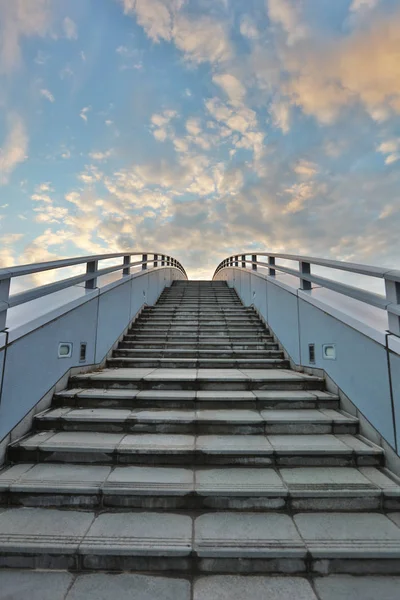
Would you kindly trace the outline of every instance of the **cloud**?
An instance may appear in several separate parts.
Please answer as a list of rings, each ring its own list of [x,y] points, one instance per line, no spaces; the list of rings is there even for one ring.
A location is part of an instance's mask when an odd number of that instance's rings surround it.
[[[88,121],[87,113],[90,112],[92,107],[90,106],[89,106],[82,108],[82,109],[79,116],[86,122]]]
[[[353,0],[350,6],[349,11],[355,13],[361,11],[370,10],[376,7],[380,1],[381,0]]]
[[[151,120],[151,128],[154,136],[157,141],[164,141],[173,134],[172,130],[169,126],[170,121],[177,116],[177,112],[173,110],[165,110],[161,113],[156,113],[152,115]]]
[[[317,174],[319,170],[317,165],[310,161],[304,159],[300,159],[294,167],[294,172],[299,175],[301,179],[309,179],[313,177]]]
[[[89,157],[93,160],[101,162],[106,160],[112,156],[113,154],[113,150],[106,150],[108,151],[100,152],[93,152],[89,153]]]
[[[393,138],[381,143],[377,149],[377,151],[387,156],[385,158],[385,164],[389,165],[400,160],[400,138]]]
[[[198,14],[191,17],[181,11],[185,4],[185,0],[120,0],[124,7],[125,14],[132,14],[136,16],[137,21],[144,29],[149,38],[157,43],[162,40],[174,43],[178,49],[184,53],[186,59],[196,63],[209,62],[214,63],[227,60],[232,54],[232,48],[223,24],[207,15]]]
[[[14,0],[0,0],[0,73],[9,73],[19,66],[21,59],[21,42],[23,38],[31,37],[35,36],[44,37],[49,30],[51,21],[51,0]]]
[[[49,102],[54,103],[55,101],[55,99],[52,93],[47,89],[44,88],[40,90],[40,95],[44,98],[48,100]]]
[[[246,93],[246,89],[238,79],[233,75],[229,73],[224,73],[222,74],[215,74],[213,77],[213,82],[215,83],[223,89],[227,95],[232,105],[237,106],[243,103]]]
[[[390,16],[382,16],[371,21],[368,28],[354,31],[347,37],[331,43],[326,43],[322,46],[315,40],[304,45],[301,51],[288,50],[284,56],[283,67],[287,73],[286,81],[282,83],[282,87],[294,105],[300,106],[305,114],[315,116],[322,124],[332,124],[345,108],[360,104],[375,121],[380,122],[388,119],[391,114],[400,114],[400,34],[400,10]]]
[[[11,175],[18,165],[27,159],[28,141],[28,137],[23,120],[17,113],[13,112],[8,115],[8,131],[2,147],[0,147],[0,186],[8,183]]]
[[[251,40],[256,40],[259,36],[259,32],[252,18],[247,15],[242,17],[240,24],[240,33],[245,37]]]
[[[267,0],[268,14],[270,21],[280,26],[285,32],[287,36],[287,41],[288,45],[292,45],[308,36],[307,26],[302,22],[301,13],[302,3],[298,0]]]
[[[184,52],[186,58],[197,63],[207,62],[214,63],[225,61],[232,57],[232,49],[223,24],[218,22],[207,16],[198,17],[192,20],[180,14],[176,19],[173,31],[174,42],[177,48]]]
[[[63,27],[64,33],[66,38],[70,40],[74,40],[78,39],[78,32],[76,23],[69,17],[65,17],[63,21]]]
[[[269,107],[269,113],[272,118],[272,123],[274,127],[281,129],[284,134],[288,133],[290,129],[291,112],[290,103],[286,100],[275,98],[271,103]]]

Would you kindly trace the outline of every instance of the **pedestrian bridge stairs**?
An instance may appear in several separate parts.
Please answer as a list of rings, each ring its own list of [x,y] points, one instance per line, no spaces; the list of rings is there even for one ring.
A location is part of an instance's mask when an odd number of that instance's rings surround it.
[[[235,291],[222,282],[178,282],[163,292],[156,305],[145,308],[112,355],[105,368],[71,377],[68,388],[55,394],[51,408],[35,416],[35,430],[9,446],[7,467],[0,473],[0,581],[5,590],[18,584],[37,591],[57,589],[58,598],[118,598],[186,600],[291,598],[305,600],[344,598],[398,598],[400,567],[400,488],[398,479],[385,466],[384,450],[360,435],[358,419],[341,410],[338,396],[326,391],[323,378],[292,370],[276,340],[252,308],[244,308]]]

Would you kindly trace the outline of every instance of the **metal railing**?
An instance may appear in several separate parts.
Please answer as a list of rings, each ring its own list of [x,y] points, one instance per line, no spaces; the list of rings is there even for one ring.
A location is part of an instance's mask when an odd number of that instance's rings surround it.
[[[252,271],[257,271],[258,267],[267,268],[269,277],[275,277],[277,271],[291,275],[298,278],[300,282],[300,290],[312,290],[312,283],[387,311],[389,332],[400,337],[400,270],[393,270],[372,266],[304,256],[275,253],[253,252],[233,255],[223,260],[216,269],[213,278],[223,269],[235,267],[246,269],[249,265]],[[386,294],[382,295],[359,288],[317,275],[311,272],[312,265],[350,272],[356,275],[363,275],[384,280]],[[298,263],[297,269],[278,264],[275,259],[294,261]],[[263,258],[267,256],[267,262]]]
[[[121,270],[123,277],[131,274],[131,267],[139,267],[143,270],[160,267],[175,267],[187,277],[185,270],[179,261],[168,255],[156,253],[130,252],[86,256],[33,264],[21,265],[0,269],[0,332],[5,329],[8,309],[84,282],[86,290],[94,290],[97,286],[97,278]],[[86,264],[86,273],[81,274],[44,285],[32,288],[22,292],[10,295],[10,286],[13,278],[37,274],[42,272],[76,266],[77,265]],[[99,261],[122,258],[123,263],[99,269]],[[132,257],[137,257],[141,259],[132,261]]]

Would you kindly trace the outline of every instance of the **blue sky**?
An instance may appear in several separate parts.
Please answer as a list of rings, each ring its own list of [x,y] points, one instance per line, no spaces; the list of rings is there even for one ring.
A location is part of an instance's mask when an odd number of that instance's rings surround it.
[[[169,252],[181,260],[192,277],[209,277],[219,260],[234,252],[253,249],[309,254],[399,268],[400,194],[400,4],[398,0],[79,0],[0,0],[0,262],[2,266],[96,253],[141,249]]]

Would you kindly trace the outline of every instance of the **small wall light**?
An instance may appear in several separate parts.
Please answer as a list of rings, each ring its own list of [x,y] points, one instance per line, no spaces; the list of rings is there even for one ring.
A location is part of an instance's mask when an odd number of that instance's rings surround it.
[[[322,350],[323,358],[329,360],[336,360],[336,345],[334,344],[325,344],[322,346]]]
[[[63,342],[65,343],[59,343],[58,350],[58,358],[69,358],[72,356],[72,352],[73,344],[68,342]]]

